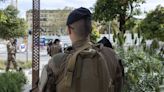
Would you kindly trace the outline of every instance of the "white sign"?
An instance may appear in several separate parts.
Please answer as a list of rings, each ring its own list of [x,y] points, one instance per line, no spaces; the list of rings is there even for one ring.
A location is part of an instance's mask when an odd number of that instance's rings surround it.
[[[25,52],[26,50],[26,45],[24,44],[20,44],[19,49],[21,52]]]

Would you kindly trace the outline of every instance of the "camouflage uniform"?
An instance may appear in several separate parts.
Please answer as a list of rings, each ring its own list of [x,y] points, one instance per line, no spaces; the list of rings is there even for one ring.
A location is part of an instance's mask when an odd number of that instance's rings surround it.
[[[54,55],[59,53],[62,52],[62,48],[60,44],[53,44],[50,48],[51,52],[51,56],[55,56]]]
[[[47,53],[49,56],[53,56],[51,54],[51,46],[49,44],[47,47]]]
[[[47,45],[47,53],[50,57],[51,55],[52,57],[51,52],[52,41],[50,40]]]
[[[44,68],[42,72],[41,78],[39,82],[39,92],[121,92],[122,85],[123,81],[123,68],[120,63],[118,58],[114,51],[110,48],[104,47],[103,45],[99,44],[93,44],[90,42],[89,37],[91,29],[91,12],[87,9],[82,7],[77,9],[76,9],[69,14],[66,25],[67,24],[70,37],[75,36],[81,36],[80,32],[78,35],[74,34],[74,28],[69,24],[71,24],[82,19],[83,19],[86,24],[86,25],[80,27],[80,28],[84,27],[87,28],[82,30],[78,29],[80,31],[88,31],[88,34],[84,35],[82,34],[83,39],[79,40],[78,38],[73,40],[73,38],[71,39],[72,43],[73,43],[72,48],[66,49],[65,53],[60,53],[53,56],[49,61],[49,62]],[[78,26],[82,25],[80,24],[80,22]],[[71,34],[72,31],[72,36]]]
[[[9,43],[8,41],[7,48],[8,55],[7,64],[6,70],[7,72],[10,68],[10,63],[12,62],[15,69],[17,70],[16,57],[16,46],[12,44],[14,43],[11,41]]]
[[[66,53],[61,53],[54,56],[52,58],[43,70],[42,72],[41,79],[39,83],[39,86],[40,92],[59,92],[60,88],[58,88],[58,84],[62,77],[63,77],[64,69],[65,68],[67,63],[68,63],[68,60],[69,54],[75,53],[78,49],[79,48],[85,44],[87,43],[86,40],[84,41],[79,41],[74,44],[73,45],[73,49],[69,51],[66,51]],[[121,90],[123,79],[123,74],[122,70],[123,70],[118,61],[119,60],[116,56],[115,52],[111,49],[106,47],[103,47],[102,52],[106,60],[108,60],[108,67],[110,67],[114,70],[112,70],[112,75],[111,75],[114,81],[115,91],[113,92],[121,92]]]

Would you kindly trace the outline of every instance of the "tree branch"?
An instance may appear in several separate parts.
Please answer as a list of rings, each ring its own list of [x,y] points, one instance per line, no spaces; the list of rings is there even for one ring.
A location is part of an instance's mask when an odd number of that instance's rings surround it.
[[[133,6],[131,2],[130,5],[130,10],[131,8],[129,16],[126,18],[126,21],[130,19],[132,16],[133,10]]]

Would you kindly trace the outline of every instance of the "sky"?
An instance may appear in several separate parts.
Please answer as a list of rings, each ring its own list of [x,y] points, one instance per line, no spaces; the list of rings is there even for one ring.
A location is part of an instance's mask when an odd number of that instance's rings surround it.
[[[41,9],[62,9],[67,6],[70,7],[72,7],[77,8],[83,6],[81,7],[85,7],[88,8],[93,7],[96,2],[96,0],[40,0],[41,2]],[[20,12],[19,17],[25,18],[26,11],[30,9],[32,9],[32,0],[18,0],[18,8]],[[141,5],[141,7],[142,13],[143,11],[147,11],[147,12],[151,10],[155,9],[156,6],[160,4],[163,6],[164,6],[164,0],[146,0],[146,3]],[[5,3],[0,3],[0,8],[5,8],[8,3],[9,5],[10,1],[11,0],[9,0]],[[142,18],[143,17],[145,16],[143,14],[137,17],[141,18],[140,17]]]

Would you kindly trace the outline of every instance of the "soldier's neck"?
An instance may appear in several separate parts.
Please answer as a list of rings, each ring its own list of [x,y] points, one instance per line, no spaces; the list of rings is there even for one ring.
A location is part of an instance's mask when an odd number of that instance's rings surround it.
[[[73,49],[76,49],[80,47],[89,42],[90,42],[90,39],[88,38],[84,39],[78,40],[74,42],[73,43],[72,45]]]

